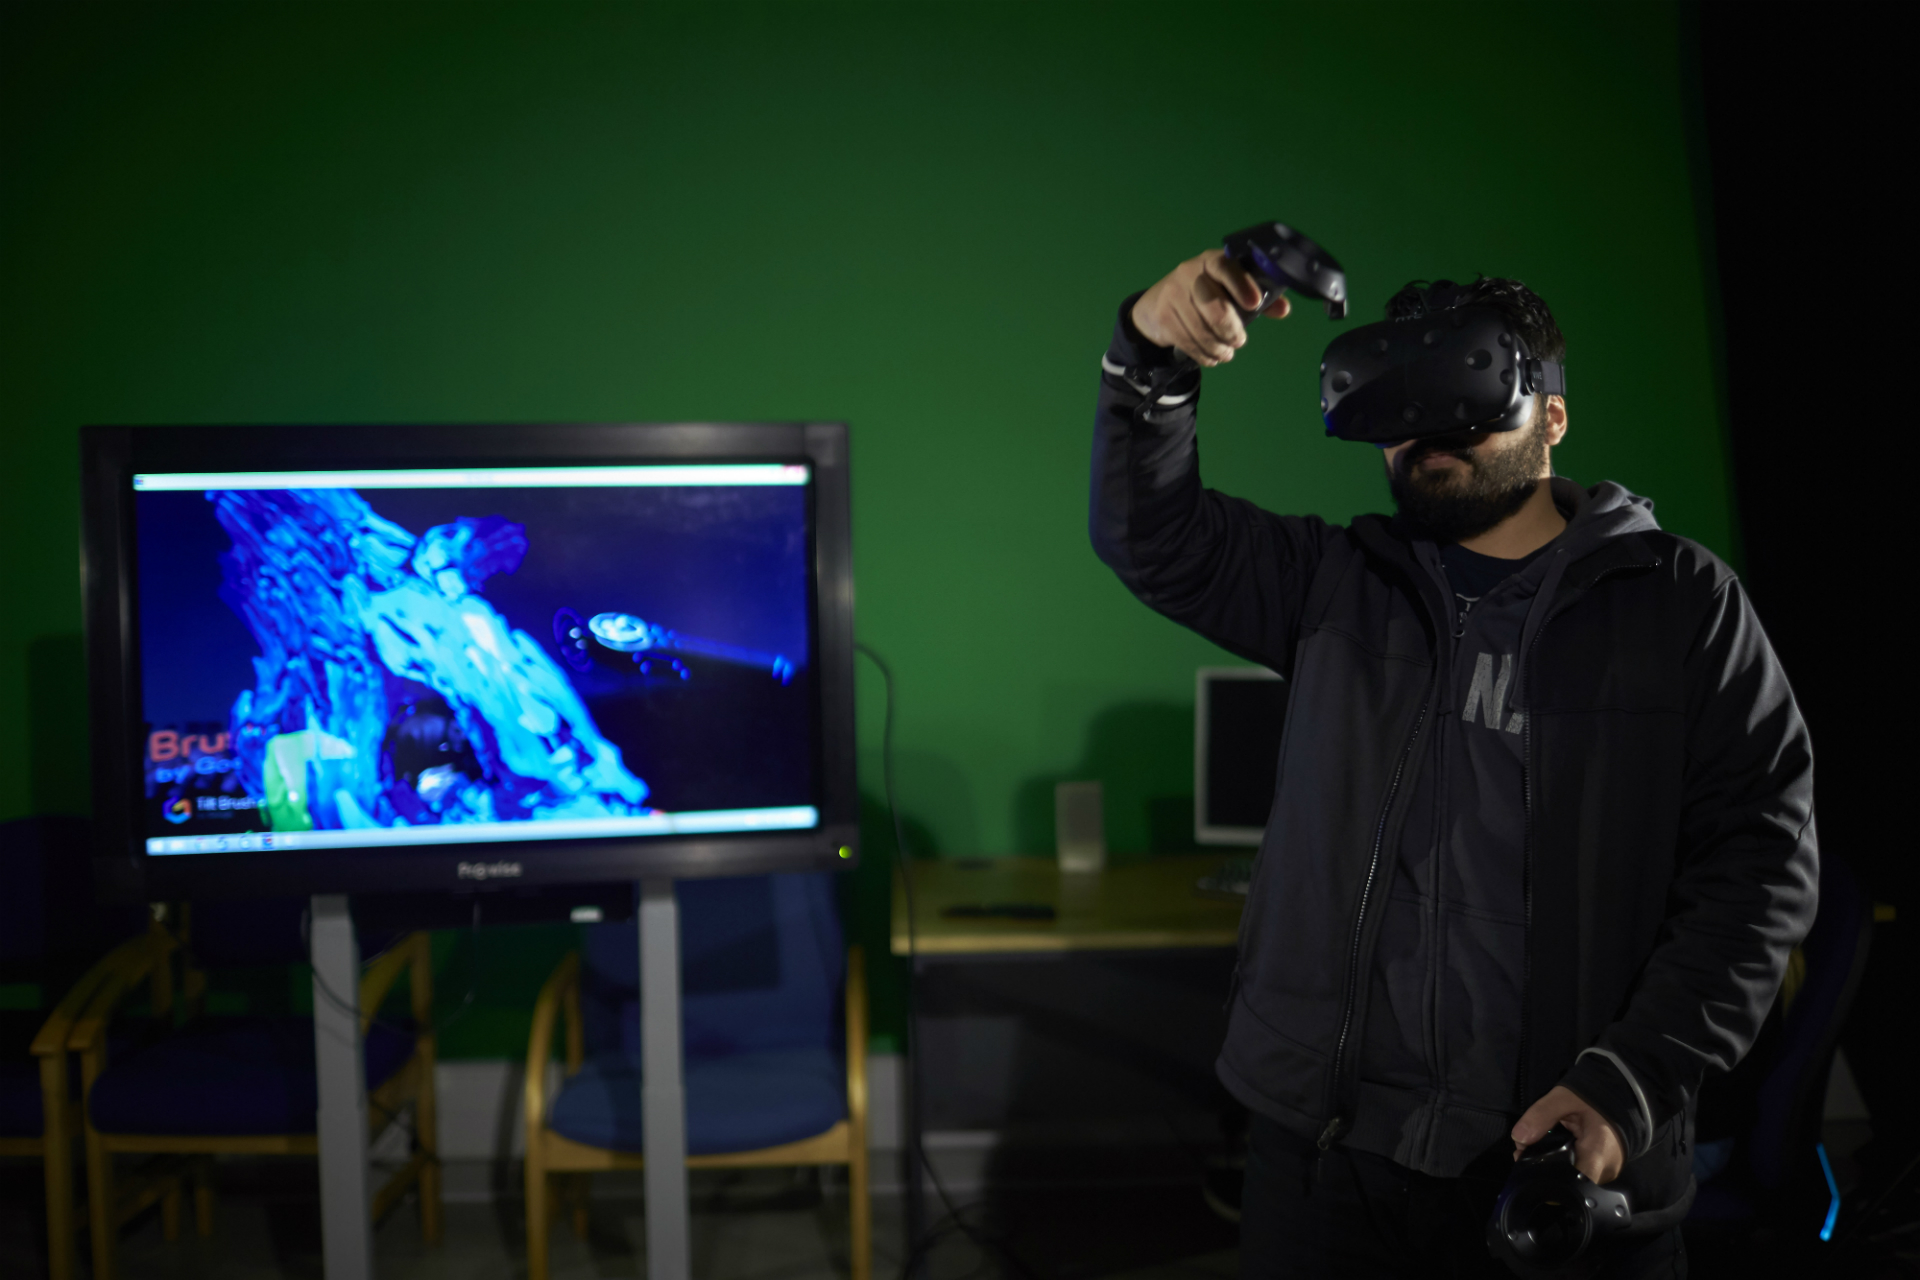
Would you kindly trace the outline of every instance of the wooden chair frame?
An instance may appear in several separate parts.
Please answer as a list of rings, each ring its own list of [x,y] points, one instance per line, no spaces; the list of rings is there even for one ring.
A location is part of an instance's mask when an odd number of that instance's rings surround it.
[[[192,1177],[197,1234],[212,1235],[211,1157],[220,1154],[318,1155],[317,1134],[211,1135],[109,1134],[97,1130],[83,1109],[81,1119],[86,1143],[89,1209],[95,1280],[113,1280],[118,1228],[156,1200],[161,1203],[164,1238],[178,1238],[182,1176]],[[418,1186],[423,1237],[437,1245],[442,1232],[434,1076],[436,1049],[432,1021],[432,966],[429,934],[418,932],[407,936],[366,968],[359,985],[360,1030],[363,1038],[400,974],[408,972],[411,1009],[416,1029],[415,1051],[401,1070],[368,1095],[370,1134],[376,1137],[409,1101],[414,1104],[416,1151],[374,1195],[372,1209],[376,1221],[397,1204],[410,1186]],[[104,978],[73,1022],[66,1047],[80,1054],[83,1090],[88,1093],[106,1068],[107,1028],[118,1003],[133,986],[150,975],[158,986],[173,944],[153,946]],[[117,1188],[112,1157],[124,1153],[163,1157],[123,1189]]]
[[[48,1257],[50,1280],[74,1280],[77,1275],[76,1219],[73,1192],[73,1141],[82,1134],[82,1110],[69,1085],[68,1041],[72,1026],[108,977],[136,969],[151,970],[156,980],[152,996],[156,1014],[170,1012],[172,994],[167,965],[151,965],[148,952],[164,957],[174,944],[171,936],[156,923],[147,933],[125,941],[91,967],[63,997],[37,1033],[30,1050],[38,1060],[43,1109],[43,1133],[39,1138],[0,1138],[0,1156],[38,1157],[43,1163],[47,1209]]]
[[[564,1137],[547,1127],[547,1074],[557,1022],[565,1020],[565,1078],[574,1075],[584,1062],[584,1031],[581,1017],[579,952],[568,953],[543,985],[535,1007],[524,1082],[526,1138],[525,1175],[529,1280],[549,1280],[549,1231],[559,1203],[548,1182],[552,1175],[573,1175],[577,1180],[570,1193],[573,1229],[584,1239],[587,1232],[586,1176],[598,1171],[643,1169],[643,1155],[588,1146]],[[687,1157],[689,1168],[722,1168],[845,1165],[849,1171],[851,1280],[871,1280],[872,1232],[867,1141],[867,1001],[862,948],[849,948],[845,997],[848,1116],[820,1134],[792,1143],[749,1151]]]

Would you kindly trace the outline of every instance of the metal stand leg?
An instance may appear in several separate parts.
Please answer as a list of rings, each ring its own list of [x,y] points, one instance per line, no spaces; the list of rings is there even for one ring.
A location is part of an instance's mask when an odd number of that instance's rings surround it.
[[[639,928],[644,1144],[648,1280],[690,1280],[689,1201],[686,1162],[686,1114],[683,1075],[680,971],[677,907],[671,879],[642,881]]]
[[[314,981],[314,1019],[319,1106],[318,1123],[324,1277],[328,1280],[370,1280],[373,1275],[368,1160],[368,1114],[357,998],[359,979],[359,952],[345,895],[314,895],[311,900],[310,952]]]

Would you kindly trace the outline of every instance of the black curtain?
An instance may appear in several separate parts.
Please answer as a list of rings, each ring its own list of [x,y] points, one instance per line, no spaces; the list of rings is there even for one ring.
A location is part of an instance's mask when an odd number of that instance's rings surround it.
[[[1913,166],[1913,108],[1901,100],[1911,76],[1897,6],[1710,2],[1689,9],[1693,147],[1704,257],[1717,285],[1723,415],[1734,478],[1744,579],[1792,682],[1815,743],[1817,818],[1823,852],[1846,860],[1897,918],[1876,928],[1869,963],[1843,1042],[1874,1119],[1873,1173],[1904,1165],[1918,1146],[1909,1049],[1920,993],[1912,936],[1920,926],[1913,830],[1907,818],[1916,637],[1920,636],[1906,515],[1920,435],[1912,392],[1913,241],[1903,192]],[[1658,281],[1645,281],[1649,305],[1656,305]]]

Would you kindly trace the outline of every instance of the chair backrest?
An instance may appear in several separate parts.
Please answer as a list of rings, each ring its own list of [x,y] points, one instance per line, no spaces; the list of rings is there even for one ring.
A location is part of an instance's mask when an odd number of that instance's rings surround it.
[[[845,948],[832,873],[792,873],[676,882],[681,944],[684,1052],[690,1057],[715,1057],[740,1051],[805,1047],[838,1049]],[[625,923],[589,926],[583,944],[582,1002],[588,1052],[639,1052],[637,924]]]
[[[302,898],[267,898],[240,900],[197,900],[191,904],[188,938],[191,956],[199,966],[214,969],[237,966],[303,963],[309,958],[304,929],[309,900]]]
[[[308,938],[309,897],[281,897],[237,900],[207,899],[191,903],[189,942],[192,960],[202,968],[306,963],[310,957]],[[383,926],[370,927],[357,926],[357,941],[364,962],[405,936],[405,931]]]
[[[1744,1149],[1753,1180],[1766,1192],[1780,1192],[1802,1179],[1817,1178],[1814,1146],[1819,1140],[1827,1086],[1839,1036],[1865,964],[1872,927],[1871,903],[1857,878],[1840,859],[1825,851],[1821,856],[1818,916],[1801,946],[1806,976],[1784,1016],[1772,1063],[1758,1090],[1755,1123]]]

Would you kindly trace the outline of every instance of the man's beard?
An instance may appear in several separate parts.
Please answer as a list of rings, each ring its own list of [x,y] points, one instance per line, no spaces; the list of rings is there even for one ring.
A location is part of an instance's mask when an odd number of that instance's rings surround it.
[[[1413,443],[1386,471],[1398,513],[1416,535],[1441,543],[1455,543],[1481,535],[1521,509],[1536,490],[1540,478],[1547,470],[1548,445],[1542,428],[1544,415],[1536,414],[1515,445],[1491,456],[1476,457],[1468,434],[1435,437]],[[1447,454],[1460,460],[1465,466],[1436,472],[1417,471],[1419,461],[1434,454]]]

